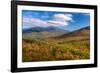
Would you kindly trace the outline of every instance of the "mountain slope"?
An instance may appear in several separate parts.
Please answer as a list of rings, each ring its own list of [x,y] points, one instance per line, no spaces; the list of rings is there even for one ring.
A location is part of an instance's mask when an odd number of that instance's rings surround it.
[[[34,32],[38,32],[51,31],[56,31],[61,30],[65,31],[65,30],[55,27],[51,27],[53,26],[49,27],[36,27],[25,29],[23,29],[23,33],[29,33]],[[67,29],[66,31],[68,32]]]
[[[90,40],[89,32],[90,34],[89,30],[90,31],[89,27],[87,27],[71,32],[67,33],[63,35],[55,37],[46,38],[42,40],[36,39],[38,37],[39,37],[38,35],[42,36],[41,37],[45,37],[45,36],[47,37],[48,35],[47,34],[44,36],[44,34],[43,33],[47,31],[39,32],[40,33],[34,32],[33,32],[32,36],[34,36],[35,35],[35,39],[28,39],[30,38],[26,39],[23,39],[23,59],[22,57],[23,62],[29,62],[44,61],[56,61],[63,60],[61,61],[68,60],[80,60],[84,59],[82,60],[90,59],[90,42],[89,38]],[[49,30],[48,34],[50,32]],[[59,31],[58,33],[60,33]]]
[[[37,39],[42,38],[56,37],[63,35],[69,32],[70,31],[65,30],[55,27],[33,27],[35,28],[24,29],[23,32],[23,38],[39,38]]]
[[[76,30],[72,32],[67,33],[59,37],[60,38],[68,37],[72,37],[73,35],[73,37],[78,36],[89,36],[90,34],[90,27],[88,27],[90,26],[86,27]]]

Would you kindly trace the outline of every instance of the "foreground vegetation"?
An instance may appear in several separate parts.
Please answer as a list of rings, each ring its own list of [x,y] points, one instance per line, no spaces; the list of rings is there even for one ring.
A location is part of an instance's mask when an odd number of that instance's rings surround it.
[[[23,54],[22,58],[23,62],[27,62],[38,61],[50,61],[65,60],[72,60],[85,59],[89,59],[90,57],[90,47],[89,36],[78,36],[74,37],[70,37],[58,39],[57,37],[57,39],[55,38],[39,39],[29,39],[29,38],[27,39],[23,38],[23,43],[22,56]]]

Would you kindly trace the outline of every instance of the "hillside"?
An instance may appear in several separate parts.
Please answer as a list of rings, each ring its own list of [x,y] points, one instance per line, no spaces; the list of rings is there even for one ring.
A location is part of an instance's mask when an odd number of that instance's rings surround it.
[[[90,26],[86,27],[76,30],[72,32],[67,33],[59,37],[61,38],[74,36],[89,36],[90,34],[90,27],[88,27]]]
[[[68,32],[60,36],[47,38],[43,39],[37,39],[36,36],[33,38],[28,38],[30,37],[25,38],[26,34],[24,35],[23,40],[23,62],[27,62],[42,61],[50,61],[65,60],[74,60],[89,59],[90,57],[90,28],[88,27],[84,27],[86,28],[83,28],[76,30],[72,32]],[[38,33],[41,37],[42,34],[43,33],[47,31],[43,31]],[[43,35],[42,37],[49,36],[47,34],[44,36],[44,33]],[[37,36],[37,32],[35,32],[36,34]],[[32,37],[34,36],[28,35]],[[32,35],[34,34],[35,35],[33,32]],[[50,30],[49,32],[51,32]],[[41,32],[41,36],[40,34]]]
[[[34,28],[24,29],[23,32],[23,38],[33,38],[31,39],[35,38],[40,39],[52,37],[57,37],[65,34],[69,32],[70,31],[65,30],[55,27],[32,27]]]

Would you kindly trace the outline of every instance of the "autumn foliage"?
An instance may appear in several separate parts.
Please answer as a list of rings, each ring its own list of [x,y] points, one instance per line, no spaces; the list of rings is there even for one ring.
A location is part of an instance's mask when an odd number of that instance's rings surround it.
[[[90,47],[89,36],[84,37],[86,36],[81,37],[83,36],[78,36],[76,37],[70,37],[61,39],[59,38],[60,39],[56,38],[58,39],[54,38],[40,39],[23,39],[23,43],[22,47],[23,45],[22,52],[22,58],[23,62],[27,62],[40,61],[50,61],[65,60],[74,60],[85,59],[89,59],[90,57]]]

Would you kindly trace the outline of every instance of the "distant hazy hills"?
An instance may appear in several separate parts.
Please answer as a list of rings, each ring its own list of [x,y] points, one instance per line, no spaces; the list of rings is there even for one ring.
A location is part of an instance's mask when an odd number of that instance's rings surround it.
[[[72,32],[67,33],[59,37],[63,37],[76,36],[89,36],[90,34],[90,26],[88,26],[74,31]]]
[[[32,27],[34,28],[24,29],[23,30],[23,37],[26,38],[44,38],[53,37],[57,37],[63,35],[67,33],[69,33],[69,31],[65,30],[55,27]]]
[[[23,38],[49,38],[50,37],[61,38],[73,36],[89,36],[90,31],[90,27],[88,26],[74,31],[73,32],[67,31],[69,30],[65,30],[55,27],[35,27],[27,29],[24,29],[23,32]]]
[[[23,29],[23,33],[27,33],[36,32],[42,32],[49,31],[47,32],[52,31],[60,31],[58,30],[63,31],[69,32],[67,30],[59,29],[61,28],[54,27],[50,26],[52,27],[35,27],[31,28]]]

